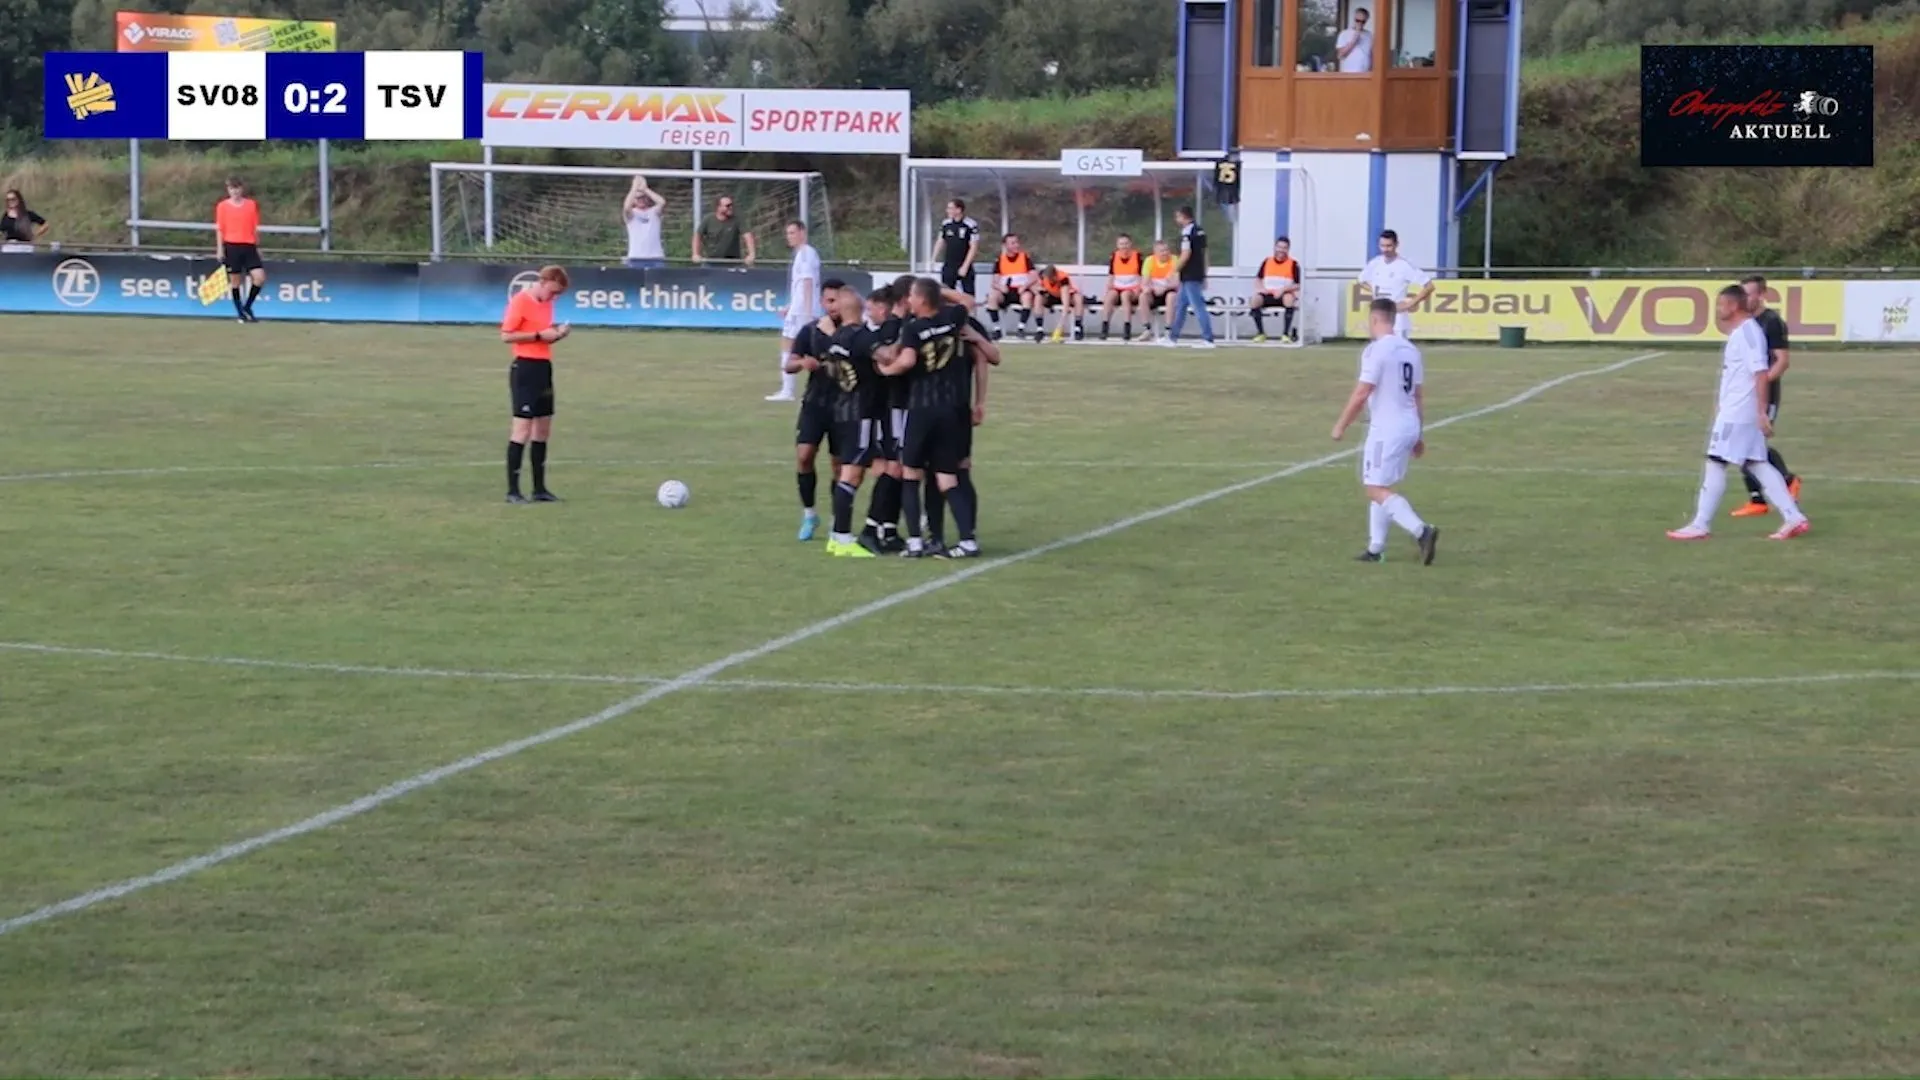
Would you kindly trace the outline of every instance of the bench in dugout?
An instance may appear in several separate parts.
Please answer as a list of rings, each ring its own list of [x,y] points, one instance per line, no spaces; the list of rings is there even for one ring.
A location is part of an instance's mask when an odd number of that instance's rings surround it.
[[[1249,276],[1237,274],[1231,268],[1212,268],[1209,273],[1214,280],[1226,279],[1246,283],[1225,297],[1216,293],[1210,296],[1208,307],[1217,340],[1234,343],[1252,336],[1254,332],[1249,302],[1241,293],[1250,291],[1254,284]],[[1102,264],[1097,266],[1061,265],[1075,285],[1083,288],[1086,299],[1087,343],[1099,343],[1098,328],[1107,281],[1106,266]],[[992,265],[983,263],[976,266],[978,299],[984,308],[991,285]],[[1199,338],[1196,321],[1190,314],[1183,330],[1183,340]],[[1279,314],[1276,310],[1271,314],[1270,339],[1277,339]],[[1047,312],[1048,326],[1058,325],[1059,312],[1057,308]],[[1296,329],[1304,330],[1304,311],[1297,317]],[[1167,317],[1161,316],[1161,325],[1164,330]],[[1016,322],[1005,327],[1009,332],[1016,326]],[[1117,336],[1107,344],[1119,343]],[[1136,334],[1140,328],[1136,322]]]

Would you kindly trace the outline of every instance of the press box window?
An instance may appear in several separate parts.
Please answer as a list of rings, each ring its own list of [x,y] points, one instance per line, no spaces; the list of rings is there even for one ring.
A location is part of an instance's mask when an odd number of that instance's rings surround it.
[[[1392,66],[1404,68],[1413,67],[1434,67],[1437,62],[1437,22],[1440,11],[1438,0],[1396,0],[1393,34]]]
[[[1283,0],[1256,0],[1254,7],[1253,50],[1253,65],[1257,67],[1277,67],[1282,63]]]

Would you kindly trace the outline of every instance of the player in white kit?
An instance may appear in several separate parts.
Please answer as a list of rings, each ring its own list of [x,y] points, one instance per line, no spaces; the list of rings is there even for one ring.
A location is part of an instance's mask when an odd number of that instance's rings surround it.
[[[788,223],[785,230],[788,243],[793,252],[790,274],[789,303],[783,320],[780,367],[782,378],[780,391],[767,397],[766,401],[789,402],[795,399],[796,375],[788,370],[794,340],[803,328],[815,322],[821,316],[818,307],[818,286],[821,280],[821,264],[818,252],[808,243],[808,226],[797,220]]]
[[[1397,233],[1389,228],[1381,233],[1378,240],[1379,255],[1369,260],[1358,280],[1368,288],[1370,298],[1396,301],[1398,313],[1394,325],[1394,332],[1403,339],[1410,339],[1411,324],[1408,312],[1431,296],[1435,288],[1432,276],[1399,255]]]
[[[1741,285],[1731,285],[1720,291],[1716,303],[1716,316],[1727,334],[1716,414],[1709,435],[1706,463],[1693,522],[1667,533],[1670,539],[1687,541],[1709,539],[1712,521],[1726,488],[1726,469],[1743,467],[1760,483],[1768,503],[1781,514],[1785,524],[1767,538],[1785,541],[1809,532],[1810,526],[1779,470],[1769,463],[1766,440],[1773,430],[1768,412],[1771,357],[1764,331],[1748,310],[1748,299]]]
[[[1368,426],[1363,444],[1362,482],[1370,503],[1369,544],[1357,561],[1383,562],[1391,525],[1398,525],[1416,539],[1423,565],[1430,565],[1435,558],[1439,529],[1421,519],[1406,498],[1393,490],[1405,477],[1410,460],[1424,455],[1424,364],[1419,350],[1395,330],[1396,321],[1404,316],[1395,300],[1375,299],[1369,309],[1370,344],[1362,352],[1358,382],[1332,430],[1332,439],[1339,441],[1364,407],[1368,413]]]

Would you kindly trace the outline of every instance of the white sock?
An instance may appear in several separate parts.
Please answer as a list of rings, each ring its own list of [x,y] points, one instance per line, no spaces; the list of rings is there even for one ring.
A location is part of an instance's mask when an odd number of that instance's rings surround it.
[[[1723,497],[1726,483],[1726,466],[1714,461],[1708,461],[1704,467],[1702,484],[1699,492],[1695,517],[1691,524],[1693,528],[1710,531],[1713,518]]]
[[[796,382],[796,375],[785,370],[793,355],[789,352],[782,352],[780,359],[779,368],[781,375],[781,394],[790,395],[794,392]]]
[[[1381,505],[1393,522],[1417,538],[1425,527],[1425,523],[1414,510],[1404,497],[1396,493],[1392,495]]]
[[[1790,525],[1806,519],[1792,496],[1784,478],[1771,463],[1763,461],[1749,464],[1748,469],[1760,483],[1770,505],[1779,510],[1785,522]]]
[[[1367,550],[1375,554],[1383,553],[1386,549],[1391,521],[1391,516],[1382,503],[1369,502],[1369,541]]]
[[[836,533],[831,533],[831,538],[834,542],[844,544],[850,544],[855,540],[851,534]]]

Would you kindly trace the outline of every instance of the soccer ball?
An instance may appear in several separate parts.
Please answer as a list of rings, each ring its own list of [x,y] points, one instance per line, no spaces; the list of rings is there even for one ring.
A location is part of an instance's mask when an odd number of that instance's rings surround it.
[[[676,480],[670,480],[661,484],[657,491],[657,502],[663,507],[670,509],[677,509],[686,505],[690,498],[690,491],[684,483]]]

